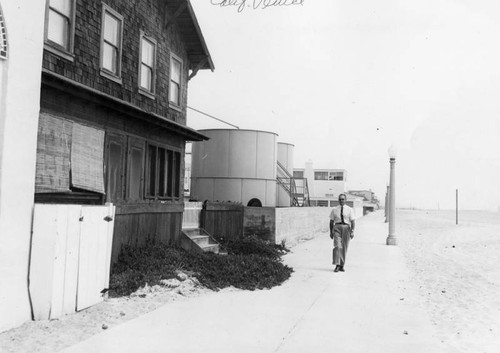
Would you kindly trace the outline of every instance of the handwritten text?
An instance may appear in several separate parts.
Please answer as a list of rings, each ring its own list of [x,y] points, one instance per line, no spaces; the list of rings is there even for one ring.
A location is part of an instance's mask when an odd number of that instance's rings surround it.
[[[259,9],[265,9],[269,7],[288,6],[299,5],[303,5],[305,0],[211,0],[211,5],[216,5],[222,7],[227,7],[231,6],[236,7],[238,12],[242,12],[246,8]]]

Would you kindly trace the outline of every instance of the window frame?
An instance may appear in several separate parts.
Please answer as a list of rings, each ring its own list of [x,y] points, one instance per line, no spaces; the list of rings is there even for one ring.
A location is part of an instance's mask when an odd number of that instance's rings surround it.
[[[144,95],[154,100],[156,96],[156,87],[157,65],[157,49],[158,45],[156,40],[148,35],[143,31],[141,29],[140,33],[139,48],[138,73],[138,83],[139,93]],[[152,73],[151,82],[151,91],[141,85],[142,79],[142,65],[148,66],[143,63],[142,59],[143,47],[143,41],[147,41],[151,43],[154,49],[153,58],[153,66],[151,69]]]
[[[59,44],[48,39],[49,18],[50,6],[50,0],[46,1],[44,28],[44,49],[63,58],[72,62],[74,61],[74,48],[75,26],[76,0],[68,0],[71,4],[71,13],[68,19],[69,23],[68,44],[68,48],[63,47]],[[61,14],[55,10],[53,10],[61,15],[66,16]]]
[[[126,161],[127,161],[126,170],[126,192],[125,196],[126,202],[139,202],[144,200],[145,187],[144,186],[145,182],[144,177],[145,179],[146,167],[146,151],[147,145],[146,140],[133,136],[128,136],[127,156]],[[133,159],[133,155],[134,151],[138,152],[142,155],[140,161],[139,181],[138,185],[132,184],[132,177],[133,169],[135,166]],[[132,197],[132,191],[134,187],[137,187],[136,191],[138,191],[137,199]]]
[[[330,181],[344,181],[344,173],[342,172],[329,172],[328,177]]]
[[[300,170],[296,170],[292,172],[294,174],[292,174],[294,179],[302,179],[306,178],[304,176],[304,171]]]
[[[121,75],[122,63],[123,39],[124,17],[105,3],[102,3],[101,27],[100,40],[100,57],[99,59],[100,75],[105,77],[117,83],[122,84],[122,79]],[[118,30],[119,35],[117,53],[117,63],[116,61],[117,69],[117,73],[113,72],[108,69],[104,68],[103,61],[104,63],[104,47],[105,19],[107,14],[108,14],[118,20],[120,28]]]
[[[328,181],[329,174],[328,171],[314,171],[314,180],[317,181]],[[321,178],[321,179],[316,176],[320,174],[320,172],[323,176],[324,175],[326,174],[326,178]]]
[[[105,184],[106,202],[120,203],[125,200],[126,181],[127,177],[125,168],[128,155],[127,144],[127,140],[126,136],[119,134],[111,132],[106,131],[105,142],[105,159],[104,163],[105,173]],[[119,191],[117,199],[112,199],[111,186],[112,179],[111,178],[111,145],[117,145],[122,148],[121,161],[121,165],[119,166],[120,178],[118,183],[119,187]]]
[[[182,112],[183,101],[182,103],[182,92],[184,84],[183,76],[184,64],[183,60],[178,56],[173,53],[170,53],[169,77],[168,96],[169,107]],[[173,62],[174,60],[179,62],[181,64],[180,73],[180,79],[178,85],[179,85],[178,92],[178,98],[179,102],[178,104],[171,100],[171,86],[172,82],[176,83],[172,79],[172,74]]]
[[[144,199],[149,200],[181,200],[183,196],[180,189],[181,185],[182,169],[182,154],[181,150],[160,144],[147,142],[146,146],[145,157],[146,166],[145,170]],[[165,165],[164,172],[164,179],[160,181],[160,150],[164,150]],[[155,167],[153,172],[152,170],[150,148],[155,148]],[[151,173],[154,172],[154,194],[151,193]],[[159,194],[160,188],[160,183],[163,183],[163,195]]]

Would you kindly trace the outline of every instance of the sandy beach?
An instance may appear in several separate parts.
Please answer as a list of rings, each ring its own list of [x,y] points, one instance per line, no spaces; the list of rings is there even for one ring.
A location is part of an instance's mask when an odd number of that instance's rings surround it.
[[[436,337],[440,343],[440,352],[489,353],[499,352],[500,346],[500,214],[483,212],[460,212],[459,226],[455,224],[455,213],[450,211],[397,210],[396,229],[400,249],[404,256],[400,266],[406,265],[409,278],[396,285],[416,287],[415,291],[409,289],[404,302],[416,303],[426,313],[433,326]],[[55,352],[165,305],[169,306],[181,301],[190,301],[207,295],[208,290],[191,285],[171,291],[145,289],[133,298],[111,299],[87,310],[52,321],[27,322],[20,327],[0,334],[0,352]],[[265,293],[254,292],[242,293],[244,300],[252,301],[256,297],[271,295],[275,292],[286,292],[302,285],[304,281],[319,284],[324,285],[324,279],[319,278],[314,282],[314,276],[329,276],[329,258],[320,261],[325,266],[321,271],[306,268],[297,272],[282,286]],[[385,228],[381,212],[362,218],[359,229],[365,234],[357,234],[360,244],[353,243],[352,255],[362,242],[376,250],[385,239]],[[318,234],[317,238],[310,243],[327,243],[327,234]],[[307,241],[298,246],[296,251],[307,251],[309,246]],[[370,240],[369,229],[376,230],[376,239]],[[363,319],[362,315],[358,319],[366,324],[371,321],[369,317]],[[219,296],[233,290],[229,289],[213,295]],[[370,264],[370,254],[363,260]],[[390,297],[397,293],[383,293]],[[330,252],[325,250],[324,256],[328,257]],[[390,346],[392,342],[382,341],[386,344]]]
[[[465,211],[459,212],[459,224],[455,225],[455,211],[410,211],[398,210],[396,217],[398,235],[412,279],[419,289],[421,302],[435,326],[436,332],[447,352],[499,352],[500,346],[500,213]]]

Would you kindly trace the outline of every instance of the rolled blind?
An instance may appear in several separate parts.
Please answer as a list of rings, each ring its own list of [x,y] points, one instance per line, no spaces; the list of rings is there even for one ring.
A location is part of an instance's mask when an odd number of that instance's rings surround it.
[[[104,131],[73,122],[71,152],[71,186],[100,193],[104,193],[104,177],[103,173],[104,153]]]
[[[58,118],[41,112],[39,122],[37,148],[35,188],[35,193],[41,193],[64,192],[69,191],[70,181],[69,182],[70,168],[70,152],[72,129],[72,123],[63,119]]]

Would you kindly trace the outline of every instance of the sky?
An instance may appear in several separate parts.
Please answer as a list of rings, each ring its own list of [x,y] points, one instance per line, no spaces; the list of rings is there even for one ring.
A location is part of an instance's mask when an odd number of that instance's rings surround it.
[[[425,0],[413,1],[391,0],[296,0],[296,5],[263,7],[258,0],[248,0],[240,7],[242,0],[225,1],[236,5],[221,6],[222,0],[191,0],[205,39],[215,65],[215,71],[200,71],[189,83],[188,105],[245,129],[271,131],[278,134],[278,141],[294,144],[295,168],[301,168],[307,160],[312,160],[314,168],[332,168],[347,169],[347,189],[372,189],[382,201],[389,181],[389,164],[388,147],[396,146],[396,206],[432,209],[455,209],[455,189],[459,189],[459,209],[500,211],[500,45],[500,2],[493,0]],[[188,125],[196,129],[231,127],[188,109]]]

